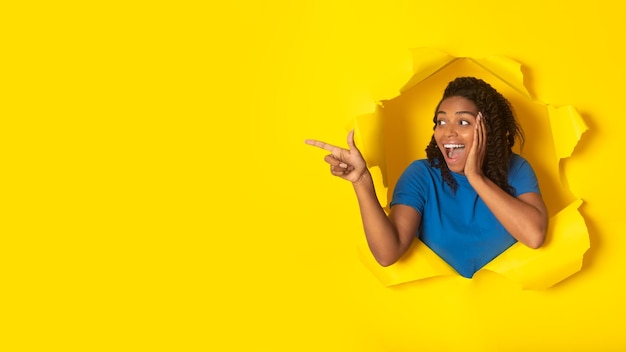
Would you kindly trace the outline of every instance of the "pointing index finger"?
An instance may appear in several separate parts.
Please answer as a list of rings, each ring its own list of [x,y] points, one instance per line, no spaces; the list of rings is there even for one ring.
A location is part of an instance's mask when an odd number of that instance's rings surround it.
[[[337,147],[338,149],[338,147],[321,141],[308,139],[304,141],[306,142],[305,143],[309,145],[315,146],[328,151],[332,153]]]

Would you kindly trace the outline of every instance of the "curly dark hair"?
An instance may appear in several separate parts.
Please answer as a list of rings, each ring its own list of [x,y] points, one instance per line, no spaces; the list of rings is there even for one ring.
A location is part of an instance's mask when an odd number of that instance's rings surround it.
[[[508,183],[508,168],[516,138],[523,147],[524,139],[524,134],[516,119],[510,102],[490,85],[483,80],[472,77],[459,77],[449,83],[445,90],[442,98],[437,107],[433,121],[436,129],[437,118],[436,114],[442,101],[449,97],[460,96],[472,101],[483,115],[487,138],[487,143],[483,168],[483,173],[501,188],[510,194],[514,191]],[[445,182],[455,191],[458,186],[446,164],[445,159],[438,146],[433,134],[430,142],[426,149],[427,157],[431,166],[439,169]]]

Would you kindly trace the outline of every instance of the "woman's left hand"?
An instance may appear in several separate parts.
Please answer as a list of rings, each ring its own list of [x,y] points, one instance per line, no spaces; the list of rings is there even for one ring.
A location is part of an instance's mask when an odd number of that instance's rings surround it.
[[[483,176],[483,167],[487,143],[487,136],[483,120],[483,116],[481,112],[479,112],[476,119],[473,142],[466,162],[464,172],[467,177],[478,176]]]

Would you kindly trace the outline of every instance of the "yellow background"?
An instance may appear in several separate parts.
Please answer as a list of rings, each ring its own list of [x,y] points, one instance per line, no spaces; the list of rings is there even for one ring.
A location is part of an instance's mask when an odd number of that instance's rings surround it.
[[[622,184],[623,84],[626,79],[622,52],[625,6],[611,1],[562,5],[546,1],[450,1],[408,1],[74,2],[25,2],[1,6],[0,133],[2,164],[1,270],[0,349],[8,351],[34,350],[305,351],[618,351],[626,348],[623,272],[626,268]],[[522,291],[494,274],[481,273],[472,280],[450,278],[386,288],[357,260],[355,244],[361,225],[351,185],[330,176],[319,151],[303,144],[306,137],[344,145],[347,124],[353,117],[373,111],[375,101],[394,97],[412,73],[410,48],[430,46],[462,57],[507,56],[522,63],[529,92],[545,103],[575,106],[590,127],[571,157],[561,164],[571,190],[585,201],[581,211],[589,227],[591,246],[581,272],[545,291]]]

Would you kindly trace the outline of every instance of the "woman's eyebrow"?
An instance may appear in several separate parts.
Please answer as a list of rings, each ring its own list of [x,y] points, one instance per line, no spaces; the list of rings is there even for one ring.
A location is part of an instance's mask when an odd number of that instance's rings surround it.
[[[469,114],[475,117],[476,115],[477,117],[477,113],[471,112],[473,111],[458,111],[454,113],[456,114],[455,115]]]
[[[458,111],[454,113],[456,115],[469,114],[475,117],[476,115],[477,117],[477,113],[475,113],[471,111]],[[447,115],[448,114],[444,111],[438,111],[436,114],[436,115],[441,114]]]

